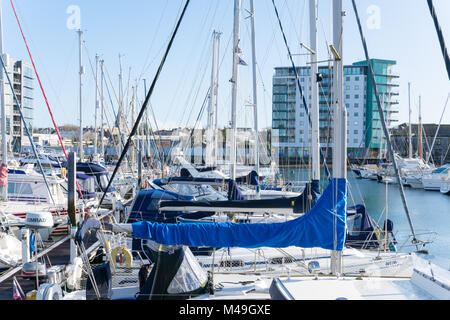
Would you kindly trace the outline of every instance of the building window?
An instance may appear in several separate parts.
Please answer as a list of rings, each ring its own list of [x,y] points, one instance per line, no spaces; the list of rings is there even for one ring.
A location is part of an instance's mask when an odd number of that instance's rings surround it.
[[[358,112],[355,112],[354,115],[356,117],[360,116],[359,115]]]
[[[354,96],[356,98],[354,99],[359,99],[359,95],[358,94]]]
[[[357,85],[355,85],[355,90],[359,90],[359,86]]]
[[[358,102],[357,104],[356,102],[354,105],[355,108],[358,108],[359,106]]]
[[[354,134],[358,134],[358,130],[354,130]]]

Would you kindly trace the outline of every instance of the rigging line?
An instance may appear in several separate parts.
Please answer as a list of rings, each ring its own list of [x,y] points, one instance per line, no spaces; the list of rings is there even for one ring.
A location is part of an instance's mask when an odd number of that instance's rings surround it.
[[[300,37],[295,26],[295,19],[293,19],[292,14],[292,10],[290,10],[289,6],[286,0],[284,0],[289,16],[290,19],[293,26],[292,29],[293,29],[298,42],[299,44],[301,41],[301,34],[303,31],[303,22],[306,20],[304,19],[303,18],[305,13],[306,1],[304,0],[303,3],[302,10],[301,10],[303,17],[300,19],[298,20],[302,21],[302,23],[300,25],[300,29],[301,29],[300,33]]]
[[[121,129],[119,125],[117,125],[117,119],[119,111],[117,113],[115,112],[113,103],[110,92],[109,87],[107,82],[105,82],[105,84],[107,91],[112,112],[115,120],[114,123],[115,125],[118,129],[118,134],[119,142],[121,143],[122,147],[124,146],[123,135],[121,131]],[[110,129],[111,138],[115,144],[114,135],[114,130]],[[127,154],[126,156],[127,162],[131,169],[131,162]],[[116,150],[119,155],[119,146],[115,143]],[[108,119],[107,118],[108,125],[112,128],[113,128],[110,123]],[[103,68],[105,69],[108,75],[109,80],[110,80],[107,68]],[[124,170],[125,169],[121,168],[123,174]],[[106,112],[107,108],[105,108]],[[106,117],[106,113],[105,111],[105,115]],[[127,126],[126,129],[128,129]]]
[[[44,90],[43,87],[39,74],[37,71],[33,58],[26,39],[19,19],[12,0],[10,0],[11,5],[14,13],[21,33],[29,55],[31,61],[40,87],[45,101],[52,120],[54,126],[56,131],[62,148],[66,158],[67,160],[67,153],[64,146],[58,127],[56,124],[54,117]]]
[[[275,2],[275,0],[272,0],[272,2],[278,21],[288,53],[294,72],[298,87],[302,98],[303,104],[306,114],[307,114],[310,126],[311,128],[312,123],[311,116],[308,109],[301,85],[299,80],[299,76],[293,60],[292,56],[282,25],[278,12]],[[328,167],[322,151],[322,149],[319,145],[320,154],[325,170],[326,174],[330,180],[331,177]]]
[[[197,71],[194,77],[194,84],[198,82],[200,77],[201,77],[200,84],[198,89],[199,91],[204,78],[207,66],[204,62],[205,58],[208,54],[209,50],[208,51],[210,40],[205,40],[201,55],[199,58],[198,64]],[[194,93],[194,85],[192,85],[188,95],[185,103],[186,105],[190,104],[189,100],[191,100],[191,98]],[[181,117],[180,122],[185,118],[185,115],[188,108],[185,108]],[[186,127],[189,121],[192,114],[192,106],[191,111],[189,115],[188,120],[186,123]],[[177,95],[174,95],[173,100],[172,98],[171,106],[173,106],[175,99]],[[194,99],[193,105],[194,105],[198,95],[198,91]],[[188,72],[187,67],[184,71],[184,75]],[[201,76],[202,66],[203,66],[203,75]],[[165,122],[169,114],[166,114],[166,118],[164,120]],[[191,55],[194,54],[192,50]],[[180,84],[182,80],[180,77]],[[207,37],[210,38],[210,36]]]
[[[204,81],[207,70],[207,64],[204,64],[203,72],[200,79],[198,80],[199,82],[198,88],[195,93],[193,99],[192,104],[185,126],[187,127],[189,122],[190,122],[194,107],[196,103]],[[194,86],[193,85],[191,91],[190,95],[192,95],[194,90]],[[200,76],[200,69],[197,76],[197,77]]]
[[[450,143],[449,145],[446,152],[444,156],[441,160],[441,163],[443,163],[447,157],[448,152],[449,154],[450,148]]]
[[[432,149],[431,151],[429,144],[428,139],[425,128],[424,128],[422,124],[422,130],[424,139],[426,143],[427,149],[428,147],[428,152],[431,157],[431,159],[434,166],[434,160],[431,153]]]
[[[117,127],[119,132],[120,141],[123,147],[124,143],[123,137],[124,135],[121,131],[120,125],[118,125],[118,123],[120,124],[119,116],[123,115],[118,112],[118,113],[115,112],[113,107],[113,103],[111,97],[111,96],[107,82],[105,82],[108,93],[113,114],[116,120],[115,121]],[[121,104],[118,99],[107,68],[105,67],[106,72],[108,79],[109,80],[115,97],[119,105]],[[127,131],[129,131],[128,125],[127,121],[124,121],[125,128],[123,128]],[[131,167],[131,163],[127,154],[127,161],[130,167]],[[136,148],[136,147],[133,142],[132,148]],[[91,64],[91,68],[93,71],[92,62]],[[89,61],[91,61],[90,58]]]
[[[408,220],[413,237],[412,243],[416,245],[417,250],[419,241],[416,236],[410,215],[403,186],[401,182],[399,170],[397,164],[392,147],[390,136],[388,131],[384,117],[384,112],[382,111],[380,99],[371,62],[369,56],[366,42],[361,25],[361,23],[358,12],[356,6],[355,0],[352,0],[352,3],[360,34],[370,75],[377,102],[379,115],[389,151],[392,159],[391,160],[393,164],[396,175],[399,181],[399,186],[401,197],[406,215]]]
[[[131,142],[132,138],[135,134],[137,129],[146,109],[148,103],[152,95],[158,79],[160,75],[177,33],[186,11],[189,4],[191,0],[186,0],[186,3],[171,38],[158,70],[152,83],[143,105],[140,111],[136,121],[129,136],[126,144],[119,159],[117,164],[111,177],[109,180],[106,190],[110,188],[112,183],[123,160],[127,152]],[[105,190],[99,203],[99,208],[102,203],[106,195],[106,191]]]
[[[428,5],[435,27],[439,41],[444,60],[445,65],[447,70],[447,74],[450,81],[450,60],[443,35],[434,6],[432,0],[427,0]]]
[[[194,132],[195,129],[202,116],[209,97],[211,91],[211,87],[210,87],[206,95],[201,108],[198,115],[190,134],[189,138],[187,139],[184,147],[182,149],[184,153],[187,149],[188,148],[188,144],[191,140],[193,136]],[[194,147],[195,149],[195,146]]]
[[[426,163],[428,163],[430,159],[431,153],[432,149],[433,150],[437,136],[439,131],[444,114],[450,97],[450,90],[442,113],[441,116],[438,127],[437,128],[432,144],[430,153],[428,157],[427,158]]]
[[[284,60],[283,54],[282,54],[280,50],[280,46],[276,45],[275,47],[277,51],[279,60],[279,65],[282,65]],[[275,39],[276,26],[272,20],[273,19],[269,19],[272,25],[273,33],[273,39],[272,43],[275,44],[274,38]],[[267,2],[265,2],[266,6],[266,11],[268,12],[269,10]],[[283,7],[280,9],[284,10],[285,9],[285,5],[283,2]],[[267,55],[267,59],[269,58]],[[264,60],[263,63],[264,64],[265,64]],[[269,12],[268,14],[270,14]]]
[[[159,145],[156,140],[156,135],[153,129],[152,130],[152,125],[149,117],[147,111],[146,112],[146,118],[145,116],[146,122],[146,127],[148,136],[146,137],[150,136],[150,144],[153,144],[154,152],[154,156],[153,154],[154,159],[156,157],[160,163],[163,163],[163,160],[161,156],[160,148],[162,147],[161,140],[161,135],[160,138]],[[149,149],[149,153],[151,153]]]
[[[192,138],[194,133],[195,128],[200,120],[202,116],[204,111],[207,104],[208,98],[210,94],[211,90],[211,88],[210,86],[206,95],[200,111],[199,113],[195,124],[191,131],[189,138],[187,139],[184,147],[182,145],[181,149],[183,152],[184,154],[187,149],[188,145]],[[169,175],[168,180],[169,184],[172,181],[175,176],[170,177]],[[173,144],[170,148],[169,153],[169,155],[174,146]],[[167,190],[165,189],[164,188],[163,194],[165,194]],[[195,149],[195,146],[192,147],[194,147],[191,151]]]
[[[155,122],[155,127],[157,131],[159,140],[158,143],[160,144],[156,144],[156,140],[155,138],[155,143],[157,147],[159,158],[162,168],[165,164],[165,156],[163,151],[161,150],[163,152],[160,152],[160,149],[164,149],[162,147],[162,139],[161,132],[158,125],[154,111],[154,109],[151,103],[149,103],[151,114],[153,118],[154,124]],[[155,131],[152,130],[155,137],[156,139],[156,135]]]
[[[27,124],[23,115],[21,105],[16,95],[14,88],[2,56],[0,53],[0,58],[2,66],[10,86],[11,91],[15,102],[17,104],[17,108],[19,112],[27,135],[31,144],[33,152],[35,156],[40,169],[53,204],[57,204],[56,203],[54,199],[44,171],[39,157],[37,153],[35,145],[29,131]]]
[[[25,36],[18,16],[16,11],[12,0],[10,0],[11,5],[17,22],[29,55],[31,61],[42,93],[48,109],[51,118],[59,140],[61,146],[65,156],[66,160],[68,160],[68,156],[61,136],[59,130],[54,118],[53,113],[50,106],[41,81],[39,74],[35,65],[33,57],[29,48],[28,43]],[[78,191],[83,201],[84,201],[84,197],[81,191],[78,181],[76,183]],[[43,174],[45,172],[41,169]]]
[[[147,52],[147,55],[144,61],[143,67],[141,71],[141,73],[139,77],[139,81],[142,80],[143,75],[146,70],[146,66],[153,63],[153,62],[156,58],[156,55],[148,65],[147,63],[150,57],[150,53],[153,48],[153,46],[155,43],[156,37],[159,33],[160,26],[166,11],[169,0],[166,0],[166,2],[156,28],[155,27],[155,32],[153,38],[150,42],[150,46]],[[157,54],[158,56],[163,47],[164,49],[164,44],[158,52]]]
[[[170,38],[168,36],[167,38],[162,44],[156,55],[155,55],[150,64],[146,67],[145,72],[143,70],[142,75],[150,68],[151,63],[153,63],[153,61],[155,61],[159,54],[167,45],[167,42],[168,44]],[[180,5],[177,12],[176,17],[178,17],[181,9],[182,7],[182,2],[180,2]],[[155,41],[156,35],[155,33],[155,36],[153,40],[154,41]],[[172,30],[174,29],[175,23],[174,26],[173,25]],[[142,80],[141,76],[139,79],[140,80]],[[145,68],[145,63],[144,66]],[[150,52],[149,53],[150,55]]]

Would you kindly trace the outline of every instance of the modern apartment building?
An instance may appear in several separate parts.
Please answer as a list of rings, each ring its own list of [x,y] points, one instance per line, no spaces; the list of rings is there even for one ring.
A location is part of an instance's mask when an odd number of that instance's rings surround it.
[[[311,143],[311,129],[308,115],[311,110],[311,68],[306,66],[296,67],[308,111],[306,112],[302,98],[296,84],[296,79],[293,67],[276,67],[273,79],[273,102],[272,123],[273,135],[278,136],[279,159],[307,159],[310,153]],[[344,67],[344,102],[347,108],[348,130],[348,146],[349,158],[376,157],[386,148],[383,135],[374,92],[371,83],[367,64],[364,60]],[[388,127],[392,127],[398,120],[396,116],[398,113],[397,86],[396,80],[400,77],[394,74],[395,61],[374,59],[371,62],[376,77],[376,81]],[[319,66],[319,72],[321,80],[319,84],[319,110],[320,140],[323,150],[327,147],[332,148],[333,121],[332,110],[332,84],[333,70],[331,66]],[[331,159],[331,148],[327,155]]]
[[[13,83],[14,90],[20,104],[24,118],[30,133],[32,133],[33,125],[33,104],[34,98],[33,94],[34,86],[33,87],[34,73],[32,67],[29,63],[22,61],[17,61],[11,58],[8,54],[4,54],[3,57],[10,78]],[[5,96],[6,118],[6,128],[8,148],[8,152],[20,153],[24,139],[27,139],[23,124],[17,104],[13,97],[7,77],[5,75],[4,80]]]

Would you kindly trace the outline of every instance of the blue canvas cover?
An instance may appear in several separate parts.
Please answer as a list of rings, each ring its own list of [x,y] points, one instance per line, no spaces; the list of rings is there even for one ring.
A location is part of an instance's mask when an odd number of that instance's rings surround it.
[[[238,186],[235,180],[229,180],[228,183],[228,191],[227,196],[228,194],[228,200],[247,200],[247,196],[243,195]]]
[[[174,212],[159,212],[159,204],[161,200],[188,200],[192,201],[194,197],[181,195],[170,191],[164,190],[149,189],[149,190],[140,190],[133,205],[131,211],[128,221],[128,223],[133,223],[139,221],[153,221],[162,222],[172,218],[174,223],[176,217],[182,213],[178,211]]]
[[[319,247],[325,249],[342,251],[344,246],[346,234],[346,179],[332,179],[328,186],[313,208],[309,212],[297,219],[282,223],[268,224],[252,223],[248,224],[222,223],[195,223],[163,224],[147,222],[138,222],[132,224],[134,239],[149,239],[161,244],[169,245],[204,246],[216,248],[227,247],[239,247],[248,248],[269,247],[282,248],[292,246],[307,248]]]
[[[182,200],[187,201],[193,201],[193,196],[182,195],[166,190],[148,189],[150,190],[140,190],[133,205],[127,223],[132,223],[140,221],[146,221],[166,223],[175,223],[177,218],[182,216],[186,218],[194,219],[198,219],[210,216],[215,214],[215,212],[198,212],[188,213],[180,211],[170,211],[160,212],[159,209],[161,200],[169,200],[178,201]]]
[[[356,218],[351,229],[349,225],[349,233],[347,236],[347,245],[353,248],[361,249],[364,248],[375,248],[379,246],[379,242],[377,236],[375,232],[375,227],[370,218],[369,214],[366,209],[364,205],[357,205],[347,209],[353,213],[348,213],[348,216],[356,216]]]
[[[258,186],[259,184],[259,176],[257,172],[253,170],[246,176],[244,176],[236,178],[236,182],[239,184],[248,184],[254,186]]]

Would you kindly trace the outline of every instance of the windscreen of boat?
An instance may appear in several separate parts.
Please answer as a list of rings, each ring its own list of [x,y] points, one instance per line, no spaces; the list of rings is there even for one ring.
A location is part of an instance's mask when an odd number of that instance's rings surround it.
[[[103,172],[100,174],[98,174],[98,178],[100,186],[103,192],[104,191],[105,191],[108,186],[109,181],[110,177],[108,172]],[[113,188],[109,188],[111,189],[107,191],[114,191]]]
[[[95,184],[95,179],[91,179],[77,179],[79,185],[81,190],[87,192],[92,193],[96,191]]]
[[[165,189],[182,195],[193,196],[198,199],[205,200],[227,200],[227,198],[223,195],[218,192],[212,187],[208,185],[202,185],[180,184],[169,184],[165,186]]]
[[[432,172],[434,174],[443,174],[448,172],[450,168],[448,167],[441,167],[437,169]]]
[[[207,276],[200,266],[196,258],[195,258],[190,250],[186,250],[185,253],[184,259],[176,274],[172,280],[167,290],[168,294],[179,294],[194,291],[202,287],[204,287],[207,281]]]

